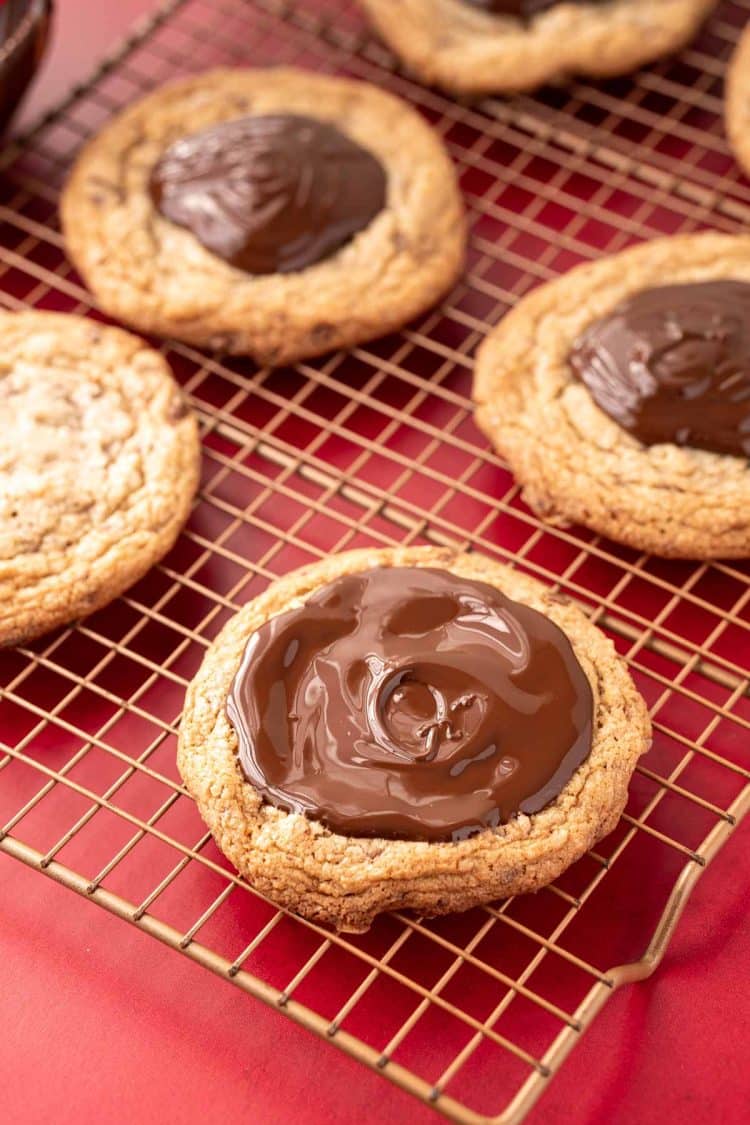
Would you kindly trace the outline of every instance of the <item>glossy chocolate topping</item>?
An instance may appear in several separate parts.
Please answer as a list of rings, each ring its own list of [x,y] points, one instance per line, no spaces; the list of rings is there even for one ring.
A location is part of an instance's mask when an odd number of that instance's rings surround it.
[[[560,4],[564,0],[463,0],[463,2],[492,14],[517,17],[523,20],[528,20]],[[579,4],[586,3],[591,4],[602,3],[604,0],[566,0],[566,2]]]
[[[736,281],[712,281],[655,288],[638,293],[590,326],[575,345],[569,359],[575,374],[582,380],[601,409],[646,445],[665,442],[739,456],[750,456],[750,284]]]
[[[227,703],[227,714],[238,735],[240,762],[247,778],[269,803],[286,810],[304,813],[342,834],[433,840],[459,839],[522,813],[536,813],[555,798],[591,750],[593,702],[590,686],[564,633],[547,617],[502,595],[495,587],[430,568],[392,567],[342,577],[311,595],[304,605],[271,619],[251,636]]]
[[[224,122],[175,142],[166,150],[151,174],[150,189],[154,204],[167,219],[189,230],[210,251],[236,267],[254,275],[300,271],[332,255],[372,221],[386,204],[386,174],[377,158],[327,122],[297,115],[249,116]]]

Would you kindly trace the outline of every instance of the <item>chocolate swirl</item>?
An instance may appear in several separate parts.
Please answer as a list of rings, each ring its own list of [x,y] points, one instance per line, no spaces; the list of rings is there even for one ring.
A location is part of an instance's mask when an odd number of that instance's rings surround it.
[[[151,173],[150,195],[163,216],[188,230],[209,250],[240,270],[259,275],[300,271],[332,255],[366,227],[386,204],[386,175],[378,159],[329,123],[299,115],[252,116],[226,121],[174,142],[165,152]]]
[[[591,325],[576,343],[569,358],[572,370],[583,382],[600,408],[645,445],[668,443],[739,456],[750,456],[750,283],[723,280],[660,287],[640,292],[615,308],[611,314]]]
[[[536,813],[555,798],[591,750],[593,701],[590,686],[563,632],[547,617],[502,595],[495,587],[435,569],[392,567],[344,576],[312,594],[304,605],[272,618],[251,636],[228,699],[227,714],[237,734],[241,769],[266,801],[285,810],[304,813],[339,833],[428,840],[455,840],[504,822],[519,813]]]

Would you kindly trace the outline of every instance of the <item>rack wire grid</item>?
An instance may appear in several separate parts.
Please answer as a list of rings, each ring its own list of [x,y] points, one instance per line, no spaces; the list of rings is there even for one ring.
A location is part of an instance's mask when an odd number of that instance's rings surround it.
[[[617,986],[645,976],[656,967],[692,885],[750,806],[749,766],[750,586],[748,564],[669,562],[638,554],[578,528],[543,527],[521,500],[518,485],[473,426],[469,397],[473,355],[484,333],[529,289],[575,264],[658,234],[714,227],[731,232],[750,222],[750,187],[728,153],[722,126],[722,82],[726,60],[750,10],[750,1],[720,4],[697,42],[678,57],[625,79],[467,105],[414,84],[367,30],[355,4],[336,0],[171,0],[30,134],[5,150],[1,160],[0,261],[3,304],[99,315],[65,256],[57,218],[58,193],[79,144],[133,98],[172,76],[221,63],[287,63],[369,79],[408,98],[443,137],[459,169],[473,227],[467,274],[442,305],[399,334],[292,369],[264,370],[177,344],[162,345],[202,422],[203,485],[188,526],[169,556],[119,601],[77,625],[0,657],[0,849],[140,928],[307,1027],[459,1122],[519,1122]],[[627,810],[617,830],[548,889],[438,921],[397,914],[380,917],[366,936],[339,936],[283,912],[251,891],[216,850],[175,770],[175,744],[183,693],[211,640],[232,613],[279,574],[346,547],[430,542],[480,550],[539,577],[578,601],[615,643],[652,710],[655,744],[634,777]]]

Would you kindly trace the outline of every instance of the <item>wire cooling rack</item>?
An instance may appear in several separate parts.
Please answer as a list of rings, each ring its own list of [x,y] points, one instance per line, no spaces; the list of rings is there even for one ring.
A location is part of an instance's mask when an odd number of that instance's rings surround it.
[[[354,4],[335,0],[184,0],[166,5],[21,144],[13,145],[1,157],[0,260],[3,304],[98,314],[64,254],[57,218],[58,192],[79,145],[128,101],[165,79],[219,63],[290,63],[369,79],[409,98],[442,135],[458,165],[474,228],[467,274],[443,305],[397,335],[293,369],[270,371],[177,346],[164,349],[201,419],[204,450],[202,491],[186,530],[167,559],[113,606],[30,647],[0,654],[0,849],[123,918],[314,1031],[459,1122],[519,1122],[618,984],[647,975],[657,964],[692,885],[750,805],[750,699],[750,584],[747,564],[671,562],[645,557],[578,528],[545,529],[523,504],[516,483],[471,423],[471,357],[487,328],[534,285],[580,262],[651,236],[712,226],[730,232],[750,223],[750,188],[728,153],[721,123],[724,66],[750,3],[721,3],[699,41],[680,56],[627,79],[544,91],[538,96],[460,104],[410,82],[366,29]],[[627,811],[617,830],[552,886],[536,894],[434,922],[400,914],[381,917],[366,936],[341,937],[285,914],[249,890],[214,847],[175,772],[175,743],[183,692],[210,641],[234,610],[288,569],[351,546],[426,542],[470,546],[534,574],[576,599],[613,639],[652,709],[656,741],[634,777]]]

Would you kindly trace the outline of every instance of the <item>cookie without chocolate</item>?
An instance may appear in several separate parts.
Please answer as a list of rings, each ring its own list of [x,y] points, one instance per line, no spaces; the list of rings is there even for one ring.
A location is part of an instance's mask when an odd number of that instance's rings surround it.
[[[584,332],[628,298],[651,288],[724,279],[750,283],[750,237],[706,233],[659,239],[573,270],[524,298],[489,335],[478,352],[473,389],[477,422],[506,460],[524,488],[524,498],[541,517],[552,523],[578,522],[634,548],[666,556],[693,558],[740,557],[750,554],[750,471],[747,458],[667,442],[644,444],[597,405],[585,384],[576,378],[568,358]]]
[[[729,140],[736,156],[746,173],[750,177],[750,25],[747,26],[730,62],[726,83],[726,124]]]
[[[138,328],[278,365],[387,334],[433,305],[453,284],[462,267],[465,244],[465,214],[453,167],[437,135],[407,104],[367,84],[285,68],[256,70],[219,69],[163,87],[130,107],[102,131],[82,152],[62,198],[62,218],[68,252],[105,311]],[[339,230],[341,245],[315,264],[294,270],[297,245],[290,241],[289,272],[253,274],[233,263],[242,258],[232,240],[252,207],[260,213],[258,238],[266,240],[279,218],[301,223],[310,181],[323,198],[332,189],[349,210]],[[348,172],[326,184],[331,162],[309,156],[302,167],[278,147],[283,139],[269,137],[289,115],[331,125],[360,151],[359,165],[380,163],[385,182],[385,205],[355,234],[350,194],[353,184]],[[190,163],[201,198],[197,206],[187,193],[175,200],[176,156]],[[206,205],[212,210],[201,241],[175,217],[192,222]],[[160,164],[168,182],[157,207],[152,181]],[[235,153],[226,158],[227,139],[215,131],[230,122]],[[376,191],[353,210],[369,217]],[[315,232],[302,230],[305,251]],[[216,163],[227,162],[217,176]],[[220,178],[226,173],[232,190]]]
[[[419,79],[457,93],[480,94],[526,91],[576,73],[600,78],[621,75],[680,48],[691,39],[717,0],[606,0],[602,2],[561,2],[523,20],[518,16],[492,13],[492,4],[469,0],[360,0],[378,33]],[[496,6],[513,9],[511,3]],[[536,5],[527,4],[530,13]]]
[[[222,630],[189,688],[180,731],[178,763],[183,778],[220,848],[257,890],[283,906],[344,931],[366,930],[377,913],[390,909],[413,908],[428,916],[457,911],[500,897],[536,890],[553,880],[615,826],[625,804],[628,784],[639,756],[647,749],[651,730],[645,706],[612,644],[571,604],[553,596],[537,581],[482,557],[427,547],[376,551],[360,550],[338,555],[280,579],[240,611]],[[238,738],[226,712],[227,699],[250,637],[270,619],[305,602],[310,595],[336,578],[388,566],[437,567],[464,578],[486,582],[551,619],[566,635],[593,691],[593,749],[550,805],[531,815],[518,815],[505,824],[456,841],[440,842],[336,834],[319,821],[267,804],[242,771],[238,756]]]
[[[136,581],[170,549],[187,517],[198,482],[200,450],[197,427],[163,358],[131,334],[75,316],[35,312],[0,313],[3,347],[0,374],[0,646],[21,643],[101,608]]]

